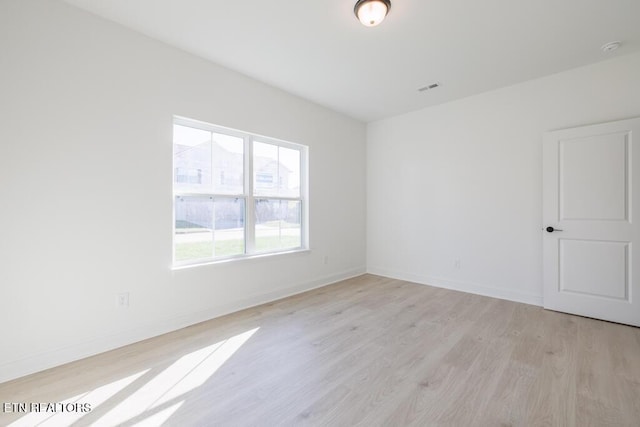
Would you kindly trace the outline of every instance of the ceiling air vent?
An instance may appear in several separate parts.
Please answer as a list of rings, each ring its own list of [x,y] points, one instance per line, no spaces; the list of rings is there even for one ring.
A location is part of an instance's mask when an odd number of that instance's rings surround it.
[[[418,89],[419,92],[422,92],[437,88],[438,87],[440,86],[440,83],[436,82]]]
[[[602,51],[606,53],[611,52],[617,49],[621,46],[622,43],[619,41],[614,41],[605,44],[601,47]]]

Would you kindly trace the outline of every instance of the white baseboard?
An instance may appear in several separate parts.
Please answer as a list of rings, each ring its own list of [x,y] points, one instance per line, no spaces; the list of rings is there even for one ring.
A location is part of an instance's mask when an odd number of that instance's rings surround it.
[[[383,269],[372,267],[368,267],[366,272],[373,274],[400,280],[403,280],[425,285],[454,290],[522,303],[539,306],[543,306],[543,299],[541,294],[537,294],[511,289],[499,288],[468,282],[464,282],[430,276],[426,276]]]
[[[15,379],[124,346],[183,328],[195,324],[238,311],[304,292],[364,274],[367,269],[361,267],[322,277],[274,291],[255,295],[236,301],[200,311],[183,314],[132,326],[126,330],[95,337],[87,337],[69,346],[52,349],[25,357],[0,365],[0,383]]]

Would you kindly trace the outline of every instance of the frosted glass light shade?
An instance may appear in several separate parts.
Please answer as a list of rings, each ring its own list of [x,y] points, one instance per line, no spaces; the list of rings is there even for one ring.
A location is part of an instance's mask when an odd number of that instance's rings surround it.
[[[359,0],[356,4],[354,10],[355,14],[363,25],[370,27],[380,24],[385,19],[390,7],[390,0]]]

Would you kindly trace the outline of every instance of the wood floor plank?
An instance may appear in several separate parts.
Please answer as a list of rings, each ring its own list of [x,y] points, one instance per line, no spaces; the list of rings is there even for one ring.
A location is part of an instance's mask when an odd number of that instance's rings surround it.
[[[524,398],[533,389],[533,384],[539,375],[543,350],[543,318],[545,313],[541,308],[521,304],[516,307],[512,321],[509,326],[509,335],[511,343],[511,349],[507,365],[502,372],[495,373],[499,378],[498,384],[489,404],[482,415],[482,422],[478,425],[524,426],[527,416],[530,412],[529,407],[532,399]]]
[[[86,414],[0,413],[0,425],[83,426],[97,425],[240,426],[354,426],[640,426],[640,329],[546,310],[537,307],[371,275],[365,275],[243,311],[0,385],[0,402],[61,402],[67,400],[92,403],[94,409]]]

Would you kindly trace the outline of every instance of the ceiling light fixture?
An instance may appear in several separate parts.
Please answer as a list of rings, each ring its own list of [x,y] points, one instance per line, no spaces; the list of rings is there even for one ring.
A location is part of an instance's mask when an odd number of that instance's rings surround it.
[[[391,8],[391,4],[390,0],[358,0],[355,5],[354,10],[355,15],[363,25],[370,27],[380,24],[385,18]]]

